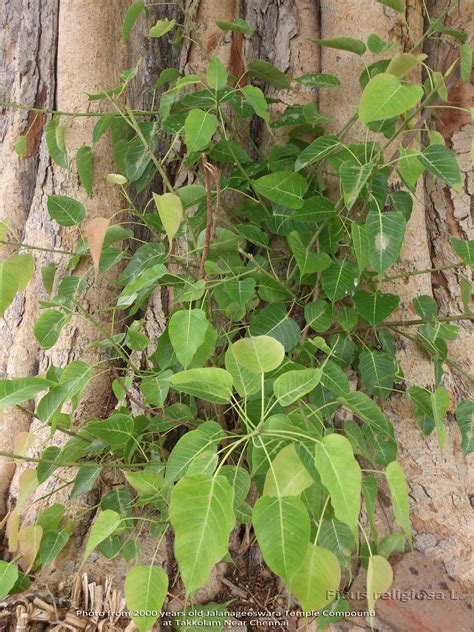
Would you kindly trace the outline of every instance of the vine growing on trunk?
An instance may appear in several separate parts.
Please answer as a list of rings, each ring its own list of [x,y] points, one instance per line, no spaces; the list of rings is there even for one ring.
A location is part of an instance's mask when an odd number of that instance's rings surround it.
[[[85,495],[108,468],[122,474],[121,483],[101,499],[85,546],[84,561],[96,547],[109,560],[122,555],[131,567],[125,583],[126,602],[140,631],[152,627],[167,595],[168,576],[157,564],[142,565],[139,536],[145,524],[159,546],[170,529],[174,535],[174,552],[184,590],[190,599],[207,581],[214,565],[227,558],[230,532],[241,524],[256,542],[269,569],[281,578],[304,612],[328,606],[342,611],[348,604],[334,595],[347,586],[360,563],[366,567],[368,611],[393,580],[389,556],[412,545],[407,484],[397,457],[396,422],[384,413],[384,403],[394,394],[411,399],[421,439],[435,431],[442,452],[445,439],[445,416],[452,403],[443,383],[449,344],[458,334],[457,320],[472,320],[470,282],[463,280],[464,314],[440,317],[433,297],[420,295],[413,302],[416,319],[393,315],[400,303],[394,280],[432,271],[396,268],[417,185],[425,173],[459,191],[462,177],[455,157],[429,122],[435,107],[449,107],[448,89],[458,77],[469,82],[473,55],[464,33],[445,30],[442,14],[408,52],[395,52],[396,42],[385,42],[375,33],[365,42],[344,37],[307,44],[352,51],[354,71],[360,67],[361,97],[350,120],[340,131],[328,133],[332,113],[320,112],[315,102],[284,106],[286,96],[306,85],[321,90],[340,90],[340,80],[332,74],[311,73],[291,78],[266,61],[252,59],[241,77],[231,76],[218,57],[209,58],[206,76],[182,75],[174,68],[164,69],[153,86],[154,110],[137,112],[125,106],[124,97],[140,66],[124,71],[120,85],[88,98],[106,103],[107,113],[52,113],[44,134],[51,159],[60,168],[76,170],[87,195],[93,195],[95,183],[105,178],[121,189],[125,206],[112,219],[88,218],[87,205],[63,195],[48,195],[49,216],[78,237],[74,250],[48,249],[58,257],[68,258],[67,276],[55,281],[56,263],[40,269],[46,294],[33,333],[42,350],[52,349],[71,318],[97,326],[97,342],[103,357],[94,367],[78,359],[64,366],[50,366],[45,375],[0,380],[0,407],[22,406],[34,399],[32,415],[56,433],[71,435],[62,448],[52,444],[37,457],[28,456],[29,435],[17,442],[17,453],[2,455],[30,463],[21,475],[18,502],[6,521],[11,561],[0,561],[0,597],[26,588],[37,570],[53,563],[75,528],[57,503],[42,511],[33,525],[22,524],[22,510],[33,491],[62,467],[74,468],[69,484],[71,504]],[[1,243],[16,247],[18,252],[0,264],[0,311],[3,315],[18,293],[24,291],[35,269],[34,252],[45,247],[24,243],[2,223]],[[116,408],[105,419],[84,419],[74,413],[86,385],[102,372],[111,372]],[[408,383],[396,358],[396,342],[401,336],[416,342],[433,363],[432,386]],[[119,289],[116,304],[102,306],[110,324],[106,329],[88,311],[85,296],[97,277],[106,274]],[[420,50],[426,38],[451,37],[459,46],[459,59],[448,69],[429,69]],[[97,116],[91,143],[79,150],[71,164],[62,120],[69,115]],[[375,515],[379,485],[389,488],[397,531],[379,535]],[[166,310],[166,326],[155,340],[145,330],[148,300],[159,292]],[[117,173],[94,172],[94,149],[106,133],[112,138]],[[462,401],[455,412],[466,454],[474,449],[472,401]],[[451,239],[456,259],[440,269],[463,268],[474,263],[474,242]],[[176,21],[163,19],[150,28],[149,38],[176,36],[171,44],[178,47],[186,33]],[[134,1],[123,19],[124,40],[146,6]],[[243,20],[217,22],[218,28],[252,37],[252,28]],[[160,181],[163,187],[143,203],[143,193]],[[366,48],[381,58],[368,66],[363,62]],[[16,152],[24,156],[28,134],[17,139]],[[359,141],[346,142],[347,131],[358,128]],[[382,3],[400,11],[402,1],[386,0]],[[411,81],[423,65],[425,82]],[[265,96],[269,85],[280,98]]]

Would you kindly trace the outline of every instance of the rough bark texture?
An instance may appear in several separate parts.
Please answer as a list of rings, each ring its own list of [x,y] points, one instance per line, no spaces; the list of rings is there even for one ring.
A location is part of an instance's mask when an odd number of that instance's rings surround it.
[[[62,0],[59,11],[57,0],[38,0],[39,11],[25,0],[7,0],[4,14],[2,86],[8,99],[32,106],[84,111],[88,106],[83,94],[114,86],[120,70],[134,64],[139,52],[144,56],[144,69],[134,84],[132,101],[137,105],[148,103],[144,86],[153,82],[163,68],[177,63],[178,53],[169,54],[167,44],[147,41],[142,49],[143,15],[130,41],[129,52],[120,42],[120,21],[128,2],[98,3],[93,0]],[[388,8],[371,0],[221,0],[189,1],[188,17],[195,20],[197,32],[207,54],[217,54],[235,75],[240,75],[247,59],[267,59],[292,76],[318,71],[336,74],[343,84],[343,94],[328,90],[316,95],[322,112],[333,115],[333,128],[340,129],[352,114],[359,90],[359,58],[343,51],[316,48],[307,42],[310,37],[328,38],[343,35],[365,39],[374,31],[386,40],[396,36],[405,51],[410,45],[404,35],[403,18]],[[385,407],[396,427],[400,448],[400,458],[410,484],[416,548],[442,563],[466,594],[474,589],[472,558],[473,526],[468,477],[472,457],[462,459],[459,430],[450,418],[444,457],[440,456],[435,436],[425,441],[414,424],[411,409],[405,397],[393,397]],[[102,176],[112,170],[110,145],[102,138],[96,157],[94,197],[87,201],[78,185],[74,166],[69,174],[51,167],[42,133],[45,117],[7,109],[0,123],[0,163],[4,176],[0,186],[0,198],[11,229],[24,242],[68,249],[73,246],[70,233],[53,225],[45,209],[46,193],[60,193],[84,200],[90,216],[108,216],[120,209],[121,201]],[[464,173],[463,190],[458,197],[430,179],[419,188],[402,253],[399,269],[425,269],[455,261],[447,237],[472,238],[469,198],[474,188],[469,159],[469,141],[473,124],[462,114],[447,109],[435,123],[457,155]],[[18,297],[1,324],[0,372],[8,377],[38,374],[51,361],[60,366],[80,357],[93,361],[98,356],[88,347],[96,335],[85,323],[72,322],[51,354],[40,353],[30,333],[38,312],[37,299],[44,297],[39,274],[40,265],[57,259],[49,253],[39,255],[37,271],[28,291]],[[418,294],[434,294],[444,314],[460,311],[459,273],[417,275],[396,285],[401,297],[400,314],[412,316],[411,301]],[[399,358],[407,379],[428,387],[433,384],[432,368],[410,341],[399,339]],[[103,415],[111,405],[109,377],[104,375],[87,393],[79,415]],[[0,427],[0,450],[11,450],[14,434],[29,427],[29,418],[14,410],[6,412]],[[93,119],[74,119],[67,127],[66,142],[71,155],[89,141]],[[253,38],[237,34],[220,34],[214,27],[215,19],[232,19],[240,15],[258,30]],[[450,346],[463,368],[469,371],[469,353],[472,348],[472,329],[462,324],[461,338]],[[201,50],[187,43],[180,53],[179,66],[193,72],[203,72]],[[105,279],[91,289],[88,299],[93,315],[115,295]],[[422,5],[418,0],[409,0],[405,17],[416,39],[423,30]],[[160,333],[164,317],[159,293],[155,294],[147,315],[148,332]],[[444,384],[452,394],[453,405],[467,394],[468,382],[453,369]],[[467,0],[450,16],[454,26],[472,31],[473,7]],[[20,161],[13,152],[14,138],[32,124],[26,160]],[[472,97],[472,88],[457,83],[449,97],[467,108]],[[443,67],[448,53],[436,44],[427,50],[430,64]],[[5,492],[12,474],[12,465],[0,465],[0,494]],[[435,13],[443,9],[445,0],[434,0],[429,4]],[[63,569],[68,573],[75,570],[77,559]],[[125,568],[115,568],[119,583]],[[314,98],[314,92],[305,89],[308,99]],[[289,103],[292,96],[279,93]],[[3,248],[0,258],[9,252]]]
[[[53,246],[55,242],[54,228],[45,208],[45,191],[51,187],[51,171],[43,136],[43,128],[46,121],[45,115],[4,108],[0,122],[0,168],[2,175],[0,186],[0,216],[9,226],[7,238],[17,241],[31,242],[40,246]],[[0,46],[3,53],[0,57],[2,101],[13,100],[30,107],[49,108],[55,104],[58,4],[56,0],[41,0],[34,10],[28,11],[26,2],[13,1],[5,2],[1,19]],[[31,334],[33,325],[38,312],[37,300],[44,297],[39,274],[35,274],[28,291],[19,295],[0,323],[0,373],[5,377],[36,375],[38,368],[38,347]],[[16,432],[28,430],[30,419],[16,410],[6,410],[0,418],[0,449],[11,452]],[[5,508],[5,497],[14,467],[2,460],[0,464],[0,516]],[[14,152],[15,138],[29,128],[30,132],[26,158],[21,161]],[[53,260],[50,254],[46,253],[38,257],[38,266]],[[5,258],[12,253],[13,248],[3,247],[0,251],[0,258]]]

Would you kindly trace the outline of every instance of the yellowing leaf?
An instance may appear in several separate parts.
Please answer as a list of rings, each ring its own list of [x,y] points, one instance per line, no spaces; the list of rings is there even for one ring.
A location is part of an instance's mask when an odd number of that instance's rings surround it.
[[[26,567],[25,574],[29,573],[34,563],[40,547],[41,539],[43,535],[43,530],[41,526],[29,526],[21,529],[18,535],[19,550],[24,560]]]
[[[391,496],[394,515],[397,523],[403,528],[407,538],[411,541],[411,531],[409,515],[409,505],[408,488],[404,474],[400,465],[397,461],[393,461],[386,467],[386,474]]]
[[[22,473],[19,478],[19,484],[17,504],[17,509],[20,510],[30,495],[31,495],[38,485],[38,480],[37,476],[36,469],[30,468],[26,468]]]
[[[166,596],[168,584],[168,578],[163,569],[157,566],[137,566],[129,570],[125,582],[125,596],[128,608],[133,612],[132,619],[133,622],[140,632],[145,632],[151,629],[158,618],[159,612]]]
[[[82,566],[96,546],[111,535],[119,526],[122,520],[120,515],[116,512],[112,510],[106,510],[99,514],[99,515],[90,529],[89,537],[85,549],[81,565]]]
[[[8,543],[8,551],[12,553],[18,550],[18,544],[19,522],[20,518],[19,513],[17,507],[11,511],[8,517],[5,531]]]
[[[0,601],[4,599],[8,594],[11,589],[15,584],[18,578],[18,569],[16,565],[11,562],[0,561]]]
[[[29,432],[23,431],[15,434],[14,445],[14,454],[20,456],[24,456],[27,452],[31,445],[33,440],[33,435]],[[22,461],[18,459],[16,462],[19,463]]]
[[[330,551],[324,548],[310,544],[308,547],[305,558],[302,565],[291,579],[290,586],[291,591],[298,599],[304,611],[318,610],[332,601],[335,593],[338,589],[341,576],[341,570],[336,556]]]
[[[384,558],[378,555],[369,557],[367,576],[367,592],[368,610],[373,611],[376,600],[385,592],[390,588],[393,580],[393,571],[388,561]]]
[[[272,462],[267,474],[263,492],[264,495],[284,497],[287,496],[299,496],[303,490],[309,487],[313,484],[313,480],[301,461],[296,451],[295,445],[292,443],[281,450]]]
[[[171,250],[172,241],[181,223],[183,216],[183,208],[182,203],[179,197],[172,193],[168,193],[160,195],[154,193],[153,197],[162,223],[168,238],[170,248]]]
[[[282,344],[270,336],[261,335],[263,336],[254,336],[240,339],[232,345],[232,352],[237,362],[246,369],[254,373],[263,373],[271,371],[275,369],[282,363],[285,354],[285,350]]]
[[[98,269],[103,245],[107,229],[109,225],[109,220],[102,217],[97,217],[90,221],[86,227],[86,231],[89,248],[94,265],[97,271]]]
[[[361,472],[360,467],[354,456],[352,447],[349,441],[341,435],[333,433],[325,436],[321,442],[315,445],[315,463],[323,483],[329,492],[332,504],[336,518],[350,527],[355,535],[357,532],[358,518],[360,510],[361,478]]]

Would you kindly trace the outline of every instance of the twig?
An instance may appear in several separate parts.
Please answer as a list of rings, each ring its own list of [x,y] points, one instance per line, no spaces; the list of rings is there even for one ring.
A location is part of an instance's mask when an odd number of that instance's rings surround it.
[[[181,419],[177,419],[164,415],[160,410],[147,405],[134,396],[127,388],[115,366],[111,364],[112,371],[116,380],[118,381],[120,385],[124,390],[129,400],[146,412],[154,416],[158,416],[164,420],[172,422],[176,424],[185,426],[191,429],[195,429],[196,425]]]
[[[220,203],[220,196],[219,173],[218,168],[208,162],[205,154],[201,154],[201,159],[203,170],[206,190],[207,206],[207,215],[205,236],[200,268],[199,273],[199,278],[203,280],[205,272],[204,268],[208,256],[210,244],[213,238],[215,229],[216,218]],[[210,177],[212,175],[214,181],[216,193],[216,207],[213,206],[212,193]]]

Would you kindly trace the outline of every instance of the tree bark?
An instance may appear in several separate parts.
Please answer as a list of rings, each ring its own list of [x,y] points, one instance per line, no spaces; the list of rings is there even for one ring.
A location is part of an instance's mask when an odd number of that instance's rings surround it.
[[[120,25],[127,2],[102,3],[86,0],[40,0],[34,9],[27,0],[7,0],[3,47],[7,52],[2,70],[7,99],[32,107],[77,111],[90,107],[84,94],[116,85],[120,70],[134,64],[139,52],[146,60],[130,96],[135,105],[147,104],[146,90],[163,68],[178,63],[183,69],[203,73],[202,50],[187,42],[180,53],[171,53],[163,42],[143,42],[145,16],[141,17],[127,48],[120,41]],[[422,5],[418,0],[410,0],[404,17],[371,0],[241,0],[192,0],[186,5],[207,54],[216,54],[237,77],[253,57],[268,60],[293,77],[308,72],[330,72],[341,78],[343,92],[303,90],[305,100],[317,99],[322,113],[333,115],[332,128],[339,131],[353,113],[359,92],[359,58],[346,52],[314,46],[307,39],[346,36],[364,39],[374,31],[387,40],[397,36],[402,51],[411,46],[404,23],[406,19],[412,37],[419,38],[423,29]],[[405,396],[390,398],[385,411],[394,421],[400,446],[400,459],[408,477],[412,501],[412,516],[416,547],[443,563],[468,594],[474,587],[474,571],[470,562],[474,537],[468,477],[472,456],[462,459],[459,432],[451,415],[444,457],[440,456],[435,436],[424,440],[413,422],[412,411]],[[11,234],[25,242],[47,247],[70,249],[74,246],[70,231],[55,226],[46,212],[46,193],[62,193],[83,201],[90,217],[109,217],[122,207],[116,188],[106,183],[105,174],[114,170],[110,145],[103,137],[95,155],[95,186],[93,198],[87,200],[78,184],[74,166],[68,174],[49,164],[43,133],[46,116],[6,108],[0,124],[0,162],[4,175],[0,188],[2,216],[7,215]],[[419,186],[398,269],[429,269],[455,260],[447,236],[472,237],[472,221],[469,214],[469,197],[474,187],[469,160],[469,141],[473,125],[465,115],[448,109],[435,123],[459,158],[463,172],[463,190],[458,197],[428,178]],[[0,370],[5,377],[34,375],[45,370],[49,362],[62,366],[75,358],[95,362],[99,353],[89,348],[97,333],[85,323],[72,322],[50,354],[40,352],[31,335],[40,298],[46,298],[40,278],[40,266],[55,260],[59,263],[58,283],[61,277],[61,257],[48,253],[38,255],[36,273],[27,291],[18,296],[0,326],[1,347]],[[417,275],[395,285],[401,296],[400,314],[412,316],[412,299],[420,294],[434,294],[443,314],[460,311],[459,272]],[[428,387],[433,384],[432,367],[412,342],[399,338],[399,356],[406,378]],[[104,416],[112,405],[109,375],[105,374],[86,393],[78,415]],[[12,450],[14,434],[29,428],[30,418],[14,409],[5,413],[0,430],[0,450]],[[71,157],[80,146],[89,142],[94,119],[76,118],[67,124],[66,141]],[[88,296],[90,311],[110,327],[99,307],[112,302],[115,291],[106,277],[95,282]],[[228,33],[223,36],[214,26],[215,19],[232,19],[241,16],[257,30],[254,37]],[[472,347],[472,328],[462,324],[460,340],[450,345],[463,369],[469,370],[469,352]],[[469,384],[455,369],[444,381],[452,396],[453,407],[467,395]],[[153,298],[147,314],[149,331],[160,332],[164,318],[159,292]],[[454,25],[469,32],[473,17],[472,6],[465,2],[451,16]],[[26,160],[19,160],[13,152],[14,139],[31,125]],[[457,83],[449,97],[468,108],[472,88]],[[428,62],[443,67],[447,50],[434,44],[427,47]],[[0,465],[0,491],[5,497],[12,474],[12,465]],[[446,0],[431,0],[434,13],[443,9]],[[76,571],[76,561],[64,568],[67,574]],[[290,103],[294,96],[280,92],[279,97]],[[359,130],[356,125],[350,133],[356,138]],[[11,252],[4,247],[0,258]]]

